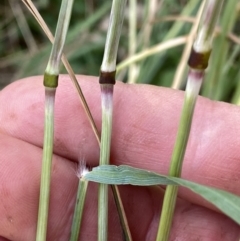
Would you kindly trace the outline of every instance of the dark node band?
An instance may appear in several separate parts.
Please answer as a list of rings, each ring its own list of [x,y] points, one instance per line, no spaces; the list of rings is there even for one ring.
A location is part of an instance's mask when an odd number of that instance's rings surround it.
[[[116,71],[109,72],[105,72],[101,71],[100,73],[99,82],[101,84],[113,84],[113,86],[116,82],[115,77]]]
[[[192,68],[195,69],[202,70],[206,69],[208,65],[208,61],[211,53],[211,51],[209,51],[204,53],[200,53],[196,52],[193,48],[192,50],[188,61],[188,65]]]
[[[56,75],[53,75],[45,73],[44,75],[44,79],[43,83],[45,87],[54,88],[56,88],[58,85],[58,77],[60,76]]]

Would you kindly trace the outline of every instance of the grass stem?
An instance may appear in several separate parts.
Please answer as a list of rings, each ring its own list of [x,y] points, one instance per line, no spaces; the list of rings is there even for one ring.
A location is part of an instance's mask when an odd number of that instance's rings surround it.
[[[170,165],[169,176],[180,177],[181,175],[183,161],[187,145],[191,127],[195,104],[199,93],[205,71],[208,65],[208,62],[211,51],[213,34],[216,22],[218,18],[222,3],[222,1],[213,0],[209,1],[206,1],[201,18],[201,22],[197,36],[193,44],[193,46],[188,63],[190,68],[188,78],[183,107],[181,115],[180,122],[173,152]],[[177,196],[178,186],[168,185],[164,197],[162,211],[157,236],[157,241],[168,241],[169,239],[170,233]]]
[[[102,107],[102,130],[101,141],[100,161],[100,165],[105,165],[109,164],[110,152],[111,141],[112,125],[112,114],[113,106],[112,108],[113,96],[113,85],[111,84],[101,84]],[[99,184],[99,192],[98,215],[98,240],[101,241],[107,241],[108,227],[108,185],[104,184]]]
[[[116,62],[118,48],[119,42],[124,16],[124,11],[126,3],[126,0],[113,0],[112,5],[111,11],[110,22],[108,29],[107,36],[102,64],[101,69],[99,81],[101,88],[102,117],[102,129],[100,151],[100,165],[105,165],[109,164],[110,160],[111,135],[112,131],[112,123],[113,101],[113,90],[115,82]],[[98,216],[98,241],[108,241],[108,185],[104,184],[99,184]],[[125,214],[123,207],[124,206],[120,206],[121,212]],[[120,203],[122,203],[121,200],[120,195],[115,196],[118,198]],[[119,214],[121,222],[123,214]],[[130,236],[131,235],[125,232],[125,237],[126,235]],[[126,222],[124,225],[125,226],[129,225]],[[113,189],[117,189],[116,185]],[[128,230],[123,228],[123,231]]]
[[[171,164],[169,174],[171,176],[180,177],[181,173],[182,165],[183,161],[190,131],[194,109],[197,98],[202,82],[203,75],[202,71],[190,70],[189,75],[183,107],[179,127],[175,144],[174,149],[171,160]],[[157,241],[168,241],[169,237],[176,201],[177,196],[178,186],[168,185],[165,192],[162,211],[157,237]]]
[[[46,240],[47,225],[50,193],[51,166],[52,162],[53,144],[54,121],[54,109],[55,93],[56,89],[52,88],[46,88],[45,93],[45,112],[44,135],[44,139],[43,158],[41,176],[41,187],[39,203],[38,218],[38,222],[36,240],[41,241]]]
[[[82,174],[83,175],[89,171],[84,167],[80,167],[80,171],[78,171],[78,173],[79,181],[77,194],[75,207],[72,224],[71,231],[70,241],[77,241],[79,238],[79,234],[81,225],[82,217],[85,201],[87,190],[88,185],[88,181],[82,178]]]
[[[129,45],[129,56],[131,56],[135,54],[137,46],[137,1],[135,0],[130,0],[129,3]],[[138,66],[135,64],[133,64],[129,66],[128,79],[128,83],[136,83],[138,74]]]
[[[45,71],[43,83],[45,87],[45,117],[44,134],[43,155],[40,190],[39,208],[38,215],[37,232],[36,237],[36,241],[45,241],[47,236],[48,211],[49,207],[50,193],[51,169],[53,150],[54,128],[54,104],[56,89],[58,85],[58,81],[59,69],[62,53],[63,48],[65,41],[70,19],[71,14],[72,10],[73,0],[63,0],[61,5],[55,37],[48,63]]]

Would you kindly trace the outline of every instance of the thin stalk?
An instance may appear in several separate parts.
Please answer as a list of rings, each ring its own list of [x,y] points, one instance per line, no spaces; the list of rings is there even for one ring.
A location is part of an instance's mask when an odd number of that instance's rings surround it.
[[[201,17],[201,24],[196,38],[194,42],[191,54],[188,63],[190,68],[188,78],[188,80],[183,107],[181,115],[180,122],[170,165],[169,176],[180,177],[181,175],[182,166],[185,153],[190,132],[195,105],[202,82],[205,71],[208,65],[208,62],[212,47],[213,32],[218,18],[221,7],[223,1],[213,0],[209,1],[206,1],[203,13]],[[165,241],[169,240],[170,233],[177,196],[178,186],[168,185],[164,197],[162,211],[157,236],[157,241]]]
[[[73,219],[72,223],[70,241],[77,241],[79,237],[79,233],[81,225],[82,217],[85,201],[87,191],[88,183],[84,178],[82,178],[84,174],[85,174],[89,171],[84,167],[80,167],[80,170],[77,175],[79,179],[78,189],[77,194],[75,207]]]
[[[126,215],[124,211],[123,203],[122,203],[119,190],[116,185],[111,185],[113,195],[118,212],[119,216],[120,216],[120,220],[124,235],[124,241],[132,241],[132,239]]]
[[[72,10],[73,0],[63,0],[62,2],[57,26],[55,39],[47,66],[45,72],[44,76],[45,96],[45,112],[44,133],[43,156],[41,177],[39,205],[38,216],[37,231],[36,236],[36,241],[46,241],[47,231],[48,215],[50,195],[51,166],[52,160],[53,150],[54,128],[54,106],[55,94],[58,83],[59,68],[60,64],[63,47],[66,37],[68,27]]]
[[[223,71],[225,65],[228,57],[230,44],[226,37],[231,31],[233,27],[237,17],[237,7],[240,1],[234,0],[226,1],[224,6],[224,10],[222,16],[220,24],[221,24],[221,31],[218,37],[215,39],[214,44],[216,47],[215,51],[213,51],[211,60],[211,64],[212,68],[208,72],[205,79],[202,94],[207,97],[216,100],[224,100],[224,97],[230,93],[230,89],[229,88],[230,84],[227,80],[230,76],[225,75]]]
[[[195,35],[197,31],[197,28],[199,25],[200,20],[203,9],[205,3],[204,2],[206,1],[203,1],[200,7],[195,21],[188,36],[187,42],[185,45],[181,59],[178,65],[177,69],[175,73],[174,79],[171,87],[174,89],[180,89],[180,88],[183,84],[183,80],[186,76],[187,64],[187,60],[191,52],[191,50]]]
[[[101,71],[106,72],[111,72],[116,70],[116,63],[117,53],[119,42],[121,31],[124,15],[124,11],[126,3],[126,0],[113,0],[112,4],[110,20],[111,20],[108,30],[107,36],[104,53],[103,59],[101,67]]]
[[[136,50],[137,44],[137,1],[135,0],[130,0],[129,3],[129,45],[129,56],[130,56],[134,55]],[[138,66],[135,64],[133,64],[129,66],[128,81],[128,83],[135,83],[137,79],[138,73]]]
[[[19,29],[22,33],[22,35],[30,52],[30,53],[34,53],[37,51],[38,47],[32,34],[26,19],[21,6],[18,1],[10,0],[9,3],[13,13],[16,19],[16,21],[19,27]]]
[[[87,103],[80,86],[79,85],[72,69],[68,61],[64,55],[62,55],[62,61],[65,67],[69,74],[72,81],[76,88],[83,106],[91,125],[99,145],[100,145],[100,135],[98,131]],[[51,42],[55,41],[54,40],[53,36],[49,29],[31,0],[22,0],[23,2],[36,19],[40,25]],[[117,205],[121,223],[122,226],[125,234],[125,237],[129,236],[128,231],[128,229],[124,228],[128,226],[127,221],[127,220],[121,217],[125,217],[125,213],[123,208],[123,205]],[[96,12],[94,20],[100,16],[107,10],[109,4],[105,4],[100,10]],[[120,196],[118,191],[117,193],[118,187],[116,186],[112,186],[112,189],[116,190],[116,194],[117,196],[118,202],[122,204],[121,198]],[[88,21],[89,23],[90,25],[90,21]],[[129,240],[131,239],[126,239]]]
[[[148,59],[141,63],[139,76],[138,81],[138,82],[142,83],[146,83],[146,80],[152,80],[156,74],[159,70],[160,61],[159,60],[159,56],[155,56],[152,58]],[[185,24],[184,23],[179,21],[175,21],[171,28],[169,30],[164,36],[162,42],[164,42],[177,37]],[[187,1],[180,15],[184,15],[188,16],[192,14],[195,9],[199,6],[199,0],[189,0],[191,1]],[[162,55],[166,54],[166,52],[165,51]],[[163,9],[164,7],[165,3],[164,5],[163,3]]]
[[[130,57],[118,64],[117,69],[117,76],[121,70],[136,62],[143,60],[150,56],[155,55],[166,50],[186,43],[188,36],[181,36],[164,42],[156,45],[150,48],[144,50]]]
[[[100,136],[93,118],[82,91],[80,86],[74,73],[67,59],[63,53],[62,56],[62,61],[74,85],[77,91],[84,109],[92,128],[98,143],[100,146]],[[54,38],[50,30],[34,5],[31,0],[22,0],[22,1],[26,6],[32,14],[39,24],[45,33],[46,35],[52,43],[54,42]],[[103,15],[108,8],[108,4],[105,4],[100,10],[95,13],[94,21],[96,21],[96,18],[98,18]],[[86,26],[90,26],[90,22],[88,21],[88,25]],[[83,29],[86,27],[82,28]]]
[[[109,164],[110,152],[111,139],[112,127],[112,113],[113,109],[112,105],[113,95],[113,85],[111,84],[102,84],[101,86],[102,106],[102,130],[101,142],[100,161],[100,165],[105,165]],[[104,184],[100,184],[99,187],[99,191],[98,214],[98,240],[100,241],[109,240],[107,239],[108,233],[108,185]]]
[[[146,21],[144,25],[143,38],[143,48],[147,48],[148,47],[150,43],[150,39],[153,27],[152,20],[153,22],[156,17],[156,13],[158,12],[163,1],[160,1],[160,3],[156,0],[153,0],[146,2],[147,8],[147,12]]]
[[[117,53],[124,15],[124,11],[126,3],[126,0],[113,0],[112,4],[110,20],[105,47],[103,59],[101,69],[99,81],[101,88],[102,121],[102,129],[100,151],[100,165],[105,165],[109,164],[110,160],[110,148],[111,144],[112,124],[113,100],[113,92],[115,81],[116,63]],[[98,241],[108,241],[108,185],[104,184],[99,184],[98,214]],[[129,229],[125,229],[126,226],[128,226],[127,221],[122,219],[121,217],[126,216],[122,205],[120,205],[121,211],[120,219],[122,225],[122,221],[125,222],[122,226],[125,235],[127,240],[131,240],[131,236],[129,232],[128,234]],[[118,191],[117,196],[119,202],[122,203],[120,196]],[[117,190],[117,186],[113,186],[113,189]]]
[[[170,176],[179,177],[181,176],[182,163],[184,157],[189,135],[191,126],[193,113],[196,101],[202,82],[203,73],[194,70],[190,70],[188,80],[184,102],[177,136],[171,161],[171,165],[169,173]],[[177,195],[178,190],[178,186],[168,185],[165,192],[162,210],[157,237],[157,241],[168,241],[169,237],[175,206]]]
[[[54,121],[54,108],[55,94],[56,88],[45,88],[45,111],[44,134],[43,158],[41,175],[40,192],[39,206],[38,215],[38,220],[37,233],[36,240],[39,241],[46,240],[47,226],[48,214],[50,194],[50,190],[51,168],[52,161],[53,145]]]

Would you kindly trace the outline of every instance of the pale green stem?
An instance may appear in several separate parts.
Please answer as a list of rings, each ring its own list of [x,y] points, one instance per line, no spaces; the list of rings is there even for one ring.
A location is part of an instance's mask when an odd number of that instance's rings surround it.
[[[182,165],[184,157],[190,131],[194,109],[196,101],[201,85],[202,81],[203,73],[202,71],[190,70],[188,83],[187,84],[186,92],[179,126],[176,140],[172,157],[171,161],[171,165],[169,173],[170,176],[180,177],[181,173]],[[165,241],[169,240],[170,231],[174,212],[177,195],[178,186],[168,185],[165,193],[162,210],[157,237],[157,241]]]
[[[111,143],[112,117],[112,106],[113,88],[115,81],[116,60],[118,48],[125,8],[126,0],[113,0],[111,11],[110,22],[108,30],[103,59],[101,67],[101,71],[100,75],[99,82],[101,86],[102,98],[102,130],[100,152],[100,165],[109,164],[110,149]],[[108,233],[108,186],[104,184],[100,184],[99,187],[98,219],[98,241],[107,241]],[[124,233],[125,237],[129,240],[131,240],[131,234],[126,232],[129,231],[127,222],[127,220],[121,217],[125,217],[125,212],[122,205],[117,205],[122,203],[121,198],[119,194],[117,186],[111,187],[116,191],[118,202],[116,203],[118,208],[121,223]]]
[[[72,224],[71,232],[70,241],[78,241],[81,224],[85,201],[88,184],[88,181],[84,180],[80,177],[79,180],[77,196],[76,201],[74,213]]]
[[[181,36],[167,41],[154,46],[136,54],[130,57],[118,64],[117,69],[117,74],[123,69],[134,63],[138,62],[150,56],[155,55],[168,49],[181,45],[185,44],[187,40],[187,36]]]
[[[118,51],[119,40],[121,32],[122,24],[124,16],[124,12],[126,3],[126,0],[113,0],[111,11],[110,21],[110,25],[109,25],[107,37],[105,47],[103,60],[101,68],[101,71],[106,72],[110,72],[115,71],[116,67],[117,49]]]
[[[82,92],[81,88],[73,71],[66,57],[62,53],[62,61],[74,85],[77,91],[79,96],[85,112],[92,127],[94,133],[99,144],[100,144],[100,137],[97,128],[90,111],[85,98]],[[22,0],[22,1],[26,6],[35,18],[44,31],[49,40],[53,43],[54,39],[54,38],[51,32],[39,13],[36,8],[31,1]],[[95,12],[92,18],[91,18],[82,25],[83,26],[78,29],[82,30],[80,32],[92,25],[95,22],[102,16],[103,16],[106,11],[109,7],[109,3],[107,3],[102,6],[99,10]]]
[[[65,41],[70,20],[72,9],[73,4],[74,0],[62,0],[61,8],[60,11],[56,30],[54,43],[51,52],[50,56],[46,70],[47,73],[53,75],[53,74],[57,75],[59,74],[59,70],[63,49],[63,48]]]
[[[53,146],[54,124],[54,109],[55,93],[56,89],[52,88],[47,88],[46,86],[45,93],[45,114],[44,133],[43,156],[41,176],[41,184],[39,204],[38,219],[36,241],[46,241],[47,229],[48,212],[49,206],[50,190],[51,168],[52,159],[53,151]]]
[[[100,160],[100,165],[108,165],[110,156],[111,137],[112,129],[112,115],[113,105],[112,107],[113,99],[113,84],[102,84],[101,87],[102,110],[102,132],[101,137]],[[98,212],[98,241],[108,241],[108,185],[104,184],[99,184],[99,189]]]
[[[53,151],[54,119],[54,102],[56,89],[58,85],[58,79],[59,69],[61,58],[63,48],[71,15],[73,0],[63,0],[61,6],[56,32],[56,34],[54,42],[48,63],[46,68],[44,76],[45,96],[45,114],[44,135],[43,158],[41,176],[40,192],[39,207],[37,228],[36,241],[46,241],[47,232],[48,214],[50,194],[51,168]]]
[[[148,47],[150,43],[150,39],[153,27],[153,25],[152,23],[156,17],[156,13],[159,11],[159,7],[161,6],[157,6],[162,4],[162,2],[157,0],[156,0],[153,0],[146,2],[147,8],[148,8],[147,11],[146,23],[145,23],[143,35],[143,48],[147,48]]]
[[[213,32],[221,7],[222,1],[213,0],[205,1],[205,7],[201,19],[201,24],[196,38],[194,42],[192,51],[188,63],[190,67],[187,86],[185,96],[184,103],[177,135],[170,166],[169,176],[180,177],[181,175],[182,166],[185,153],[190,132],[193,114],[196,101],[201,85],[205,69],[207,69],[209,57],[211,52]],[[178,187],[171,185],[167,186],[164,198],[162,210],[157,237],[157,241],[168,241],[169,239],[171,226],[177,197]]]
[[[175,74],[172,85],[171,87],[174,89],[180,89],[181,86],[183,86],[183,83],[186,76],[185,77],[185,73],[187,73],[187,60],[191,52],[192,47],[194,39],[197,29],[199,25],[200,20],[204,5],[206,0],[204,0],[201,5],[201,7],[200,7],[195,21],[190,32],[188,37],[187,42],[185,45],[181,59],[179,63],[176,71]]]
[[[129,3],[129,56],[131,56],[135,54],[137,43],[137,38],[136,40],[137,34],[137,4],[136,0],[130,0]],[[129,66],[128,83],[135,83],[137,79],[138,73],[138,68],[136,64],[133,64]]]

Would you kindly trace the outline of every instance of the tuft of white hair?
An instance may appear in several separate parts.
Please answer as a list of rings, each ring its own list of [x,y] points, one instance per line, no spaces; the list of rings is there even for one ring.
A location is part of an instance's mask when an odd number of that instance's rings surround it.
[[[83,176],[89,172],[89,169],[87,168],[85,160],[80,160],[78,164],[77,170],[76,174],[78,178],[82,178]]]

